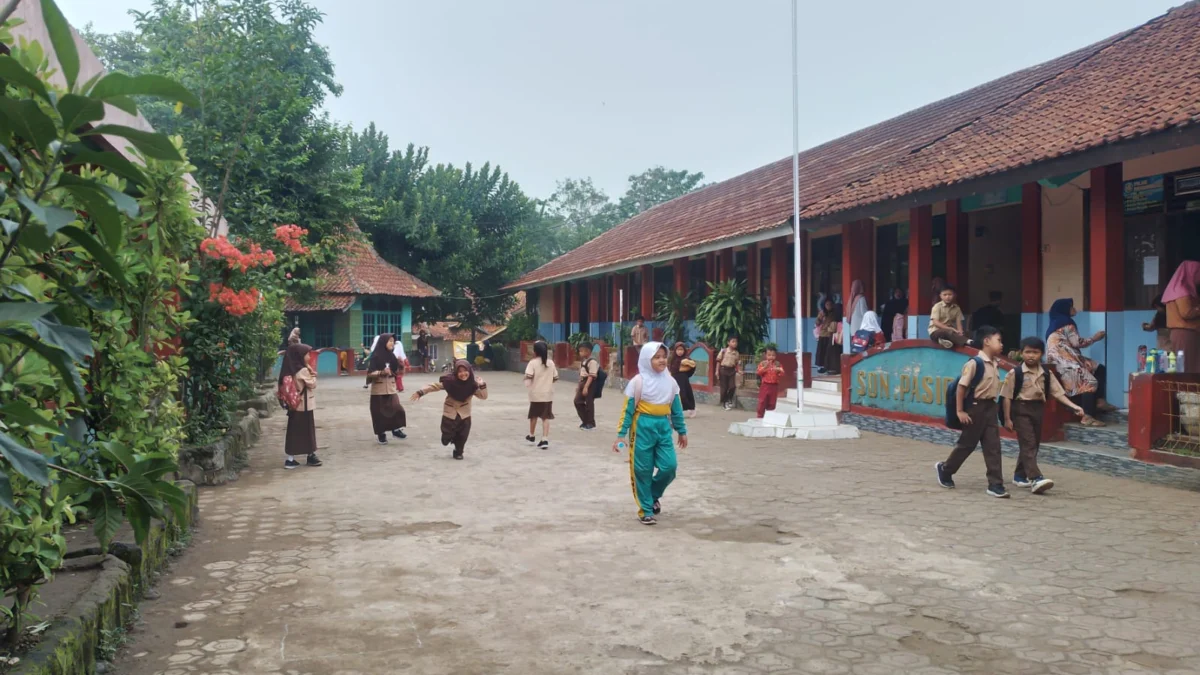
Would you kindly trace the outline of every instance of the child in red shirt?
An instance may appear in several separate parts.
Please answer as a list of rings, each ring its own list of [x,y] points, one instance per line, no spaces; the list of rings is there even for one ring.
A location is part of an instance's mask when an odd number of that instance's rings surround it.
[[[763,418],[766,411],[775,408],[777,400],[779,379],[784,372],[783,366],[777,360],[777,353],[775,348],[769,346],[764,352],[763,361],[758,364],[757,373],[760,379],[757,413],[757,418]]]

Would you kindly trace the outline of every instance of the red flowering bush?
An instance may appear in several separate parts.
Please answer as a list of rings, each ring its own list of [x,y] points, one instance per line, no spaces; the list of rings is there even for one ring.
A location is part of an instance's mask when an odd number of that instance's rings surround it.
[[[221,305],[230,315],[240,317],[254,312],[258,305],[260,295],[257,289],[251,288],[240,292],[218,283],[209,284],[210,295],[209,300]]]
[[[276,226],[275,233],[275,237],[286,246],[294,253],[301,255],[309,254],[309,249],[303,245],[302,239],[308,234],[308,230],[292,224]]]
[[[259,244],[251,242],[249,246],[249,252],[243,252],[225,237],[209,238],[201,242],[200,251],[211,258],[224,261],[230,270],[244,272],[256,267],[269,267],[277,261],[274,252],[270,250],[264,250]]]

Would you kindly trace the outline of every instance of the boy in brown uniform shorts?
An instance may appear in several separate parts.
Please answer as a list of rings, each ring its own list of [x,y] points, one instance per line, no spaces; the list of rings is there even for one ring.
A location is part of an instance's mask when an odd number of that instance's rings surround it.
[[[932,307],[928,329],[931,340],[938,343],[947,348],[961,347],[967,345],[968,341],[964,334],[963,327],[963,314],[961,309],[956,303],[956,293],[952,287],[947,287],[939,293],[941,300]]]
[[[984,371],[973,393],[973,401],[968,408],[964,408],[965,399],[970,393],[969,388],[976,375],[976,359],[971,359],[964,365],[956,389],[957,416],[963,427],[960,437],[946,461],[935,464],[939,485],[952,490],[955,486],[953,476],[978,445],[982,445],[988,483],[987,494],[1000,498],[1010,497],[1003,484],[1002,462],[996,398],[1001,389],[996,360],[1002,353],[1003,347],[1000,330],[986,325],[976,333],[976,341],[982,345],[979,357],[983,364]]]
[[[1048,394],[1081,416],[1085,413],[1082,408],[1070,400],[1055,375],[1045,369],[1041,361],[1045,348],[1044,341],[1037,337],[1026,337],[1020,342],[1022,365],[1006,378],[1000,394],[1003,400],[1005,427],[1017,434],[1020,450],[1013,481],[1018,487],[1030,487],[1032,494],[1042,494],[1054,486],[1054,482],[1043,476],[1037,464],[1037,456],[1040,445],[1045,404]],[[1020,392],[1014,392],[1018,378],[1021,382]]]

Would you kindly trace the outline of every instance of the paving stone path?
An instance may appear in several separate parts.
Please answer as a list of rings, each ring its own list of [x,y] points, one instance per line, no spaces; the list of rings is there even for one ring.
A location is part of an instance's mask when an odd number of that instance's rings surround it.
[[[733,438],[724,432],[737,415],[706,407],[696,420],[657,528],[636,523],[626,461],[608,450],[620,400],[610,391],[597,406],[603,432],[576,430],[569,384],[558,388],[552,449],[539,451],[524,441],[526,399],[519,375],[488,373],[492,399],[479,403],[466,461],[455,462],[437,440],[438,399],[408,405],[411,439],[378,447],[370,433],[366,395],[359,378],[323,378],[317,420],[325,467],[284,472],[281,453],[283,416],[267,419],[249,471],[235,484],[201,492],[201,524],[192,545],[160,584],[161,598],[142,604],[142,619],[115,670],[132,675],[614,673],[661,675],[783,673],[923,674],[950,673],[1200,673],[1200,494],[1083,472],[1053,469],[1059,485],[1044,498],[1017,491],[1009,501],[987,497],[981,457],[968,461],[953,492],[935,486],[932,465],[946,449],[919,442],[869,434],[854,442],[809,443]],[[412,388],[428,378],[405,377]]]

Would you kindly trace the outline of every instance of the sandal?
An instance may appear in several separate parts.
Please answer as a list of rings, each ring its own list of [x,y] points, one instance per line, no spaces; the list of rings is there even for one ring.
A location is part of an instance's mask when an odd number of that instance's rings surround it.
[[[1081,424],[1082,426],[1091,427],[1106,427],[1107,424],[1093,417],[1089,416],[1086,416],[1082,419]]]
[[[1111,404],[1106,401],[1098,401],[1097,404],[1097,409],[1101,412],[1106,413],[1110,413],[1115,412],[1119,409],[1117,407]]]

